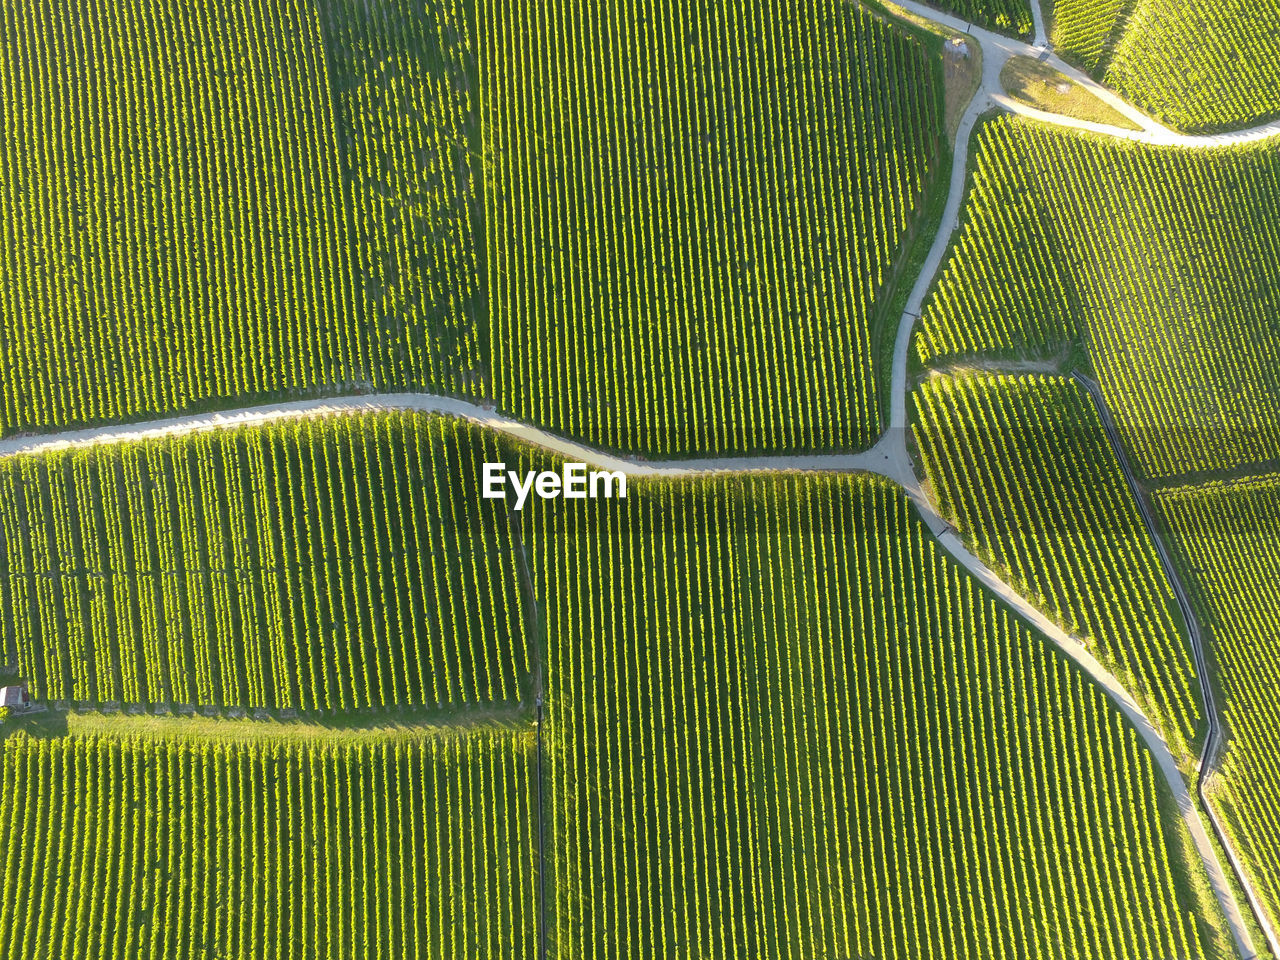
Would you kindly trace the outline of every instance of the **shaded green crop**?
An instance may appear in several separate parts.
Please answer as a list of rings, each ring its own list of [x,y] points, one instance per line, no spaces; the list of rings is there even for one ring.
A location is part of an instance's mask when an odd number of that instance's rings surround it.
[[[313,419],[0,460],[0,633],[35,697],[89,705],[109,703],[340,712],[380,708],[516,701],[527,671],[526,620],[505,504],[481,499],[481,463],[502,459],[494,434],[456,420],[392,413]]]
[[[525,532],[547,643],[546,745],[556,951],[564,960],[642,955],[930,958],[1108,957],[1196,956],[1208,952],[1176,889],[1170,830],[1156,806],[1156,775],[1150,756],[1102,693],[945,558],[897,489],[866,477],[791,476],[635,483],[627,499],[580,510],[568,503],[538,505]]]

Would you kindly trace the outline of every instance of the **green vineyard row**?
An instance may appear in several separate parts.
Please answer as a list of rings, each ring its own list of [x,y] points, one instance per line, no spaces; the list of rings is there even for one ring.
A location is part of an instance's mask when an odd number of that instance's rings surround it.
[[[1042,0],[930,0],[932,5],[955,13],[969,22],[994,30],[1017,36],[1025,40],[1031,39],[1034,31],[1031,3]]]
[[[516,701],[529,666],[526,615],[517,577],[511,530],[504,504],[481,499],[481,465],[502,458],[494,435],[461,421],[410,414],[390,413],[305,420],[0,460],[0,639],[36,698],[75,702],[318,711]]]
[[[1016,588],[1072,631],[1085,637],[1163,727],[1173,753],[1189,758],[1203,730],[1195,667],[1177,615],[1173,594],[1092,403],[1081,389],[1063,378],[970,375],[927,379],[914,393],[914,435],[941,514],[958,528],[983,560],[1006,572]]]
[[[1216,955],[1218,940],[1191,915],[1210,916],[1191,896],[1176,830],[1159,807],[1154,763],[1102,693],[986,596],[942,554],[895,487],[866,477],[804,477],[637,483],[627,498],[582,511],[561,503],[536,504],[526,541],[547,639],[547,751],[551,809],[548,848],[555,884],[553,939],[562,958],[654,955],[920,958],[1138,958]]]
[[[536,908],[532,741],[526,734],[483,732],[387,745],[241,744],[100,737],[7,737],[0,748],[3,783],[23,785],[0,796],[0,840],[6,852],[0,931],[9,960],[57,957],[67,960],[120,957],[180,960],[213,957],[352,957],[385,958],[534,957]]]
[[[1138,469],[1155,478],[1247,467],[1280,459],[1280,331],[1272,320],[1280,308],[1280,155],[1268,145],[1193,151],[1153,147],[1053,129],[1013,116],[987,122],[977,136],[965,221],[926,308],[916,343],[918,357],[926,363],[979,354],[1056,354],[1071,347],[1086,354]]]
[[[1077,62],[1132,101],[1179,130],[1208,131],[1241,128],[1280,117],[1280,0],[1053,0],[1053,40],[1060,53]]]
[[[276,397],[421,388],[491,399],[514,415],[607,447],[664,454],[866,448],[880,432],[883,302],[895,289],[897,260],[914,236],[943,155],[940,70],[930,48],[877,15],[837,0],[686,7],[663,0],[606,4],[360,0],[233,2],[224,9],[94,0],[82,9],[42,0],[0,12],[0,275],[0,434],[129,419]]]
[[[1280,924],[1280,716],[1276,695],[1280,687],[1280,609],[1276,602],[1276,584],[1280,582],[1280,476],[1274,474],[1231,482],[1173,488],[1159,493],[1155,502],[1171,533],[1202,624],[1210,635],[1223,693],[1223,720],[1230,733],[1229,747],[1208,787],[1266,908],[1273,928]]]
[[[941,100],[923,47],[865,10],[833,0],[814,0],[782,7],[759,0],[739,5],[684,5],[663,0],[568,3],[489,2],[483,39],[485,155],[496,158],[487,205],[495,391],[499,405],[518,417],[611,449],[670,455],[702,452],[863,448],[879,434],[873,307],[934,169],[939,143]]]

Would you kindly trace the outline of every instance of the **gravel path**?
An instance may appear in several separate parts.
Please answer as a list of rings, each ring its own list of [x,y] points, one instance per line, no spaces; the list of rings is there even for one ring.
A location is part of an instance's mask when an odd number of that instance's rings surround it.
[[[1031,0],[1036,36],[1032,45],[970,23],[955,15],[914,0],[887,0],[915,15],[977,39],[983,48],[983,80],[979,95],[989,97],[992,103],[1010,112],[1024,115],[1048,124],[1093,132],[1142,143],[1198,149],[1238,145],[1255,142],[1280,135],[1280,120],[1235,132],[1200,135],[1182,134],[1168,128],[1054,53],[1047,43],[1040,1]],[[1015,56],[1023,56],[1042,60],[1091,92],[1101,101],[1138,125],[1140,129],[1135,131],[1043,111],[1015,100],[1005,93],[999,81],[1000,72],[1009,59]]]

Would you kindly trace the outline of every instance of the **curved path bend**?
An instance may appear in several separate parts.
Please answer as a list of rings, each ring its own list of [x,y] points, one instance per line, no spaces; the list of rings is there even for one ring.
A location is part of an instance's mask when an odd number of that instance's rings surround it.
[[[1243,958],[1254,956],[1245,925],[1175,760],[1164,739],[1121,682],[1081,644],[1043,614],[969,550],[939,514],[915,474],[905,443],[905,348],[916,315],[907,314],[900,325],[894,372],[894,420],[879,442],[864,453],[844,455],[729,457],[694,460],[647,461],[611,454],[515,420],[486,406],[455,398],[423,393],[399,393],[309,400],[33,436],[10,437],[0,441],[0,456],[35,454],[332,415],[400,410],[443,414],[463,418],[571,460],[643,477],[685,477],[727,473],[805,471],[864,472],[890,479],[902,487],[941,546],[985,586],[1071,658],[1111,697],[1145,742],[1170,789],[1203,863],[1210,883]],[[983,105],[977,104],[965,114],[968,130]],[[945,247],[951,231],[944,229],[933,246]],[[957,168],[963,171],[965,149],[957,146]],[[925,273],[915,286],[927,287]]]
[[[984,83],[962,116],[957,133],[947,202],[939,229],[909,296],[899,324],[892,364],[889,428],[871,452],[882,455],[876,471],[901,485],[941,545],[965,568],[1047,637],[1104,689],[1136,729],[1151,752],[1169,788],[1206,871],[1212,889],[1225,918],[1240,956],[1249,960],[1256,955],[1243,915],[1176,761],[1162,735],[1120,681],[1075,640],[976,557],[938,513],[915,472],[907,448],[907,416],[908,368],[912,331],[958,227],[964,193],[970,136],[979,117],[993,106],[994,98],[988,90],[993,72],[997,85],[999,72],[995,57],[987,57],[984,38]],[[1235,865],[1240,861],[1229,845],[1223,844]]]
[[[977,38],[983,46],[983,75],[980,88],[964,112],[957,133],[943,219],[901,316],[893,354],[889,425],[877,444],[860,454],[734,457],[657,461],[632,458],[595,449],[503,415],[487,405],[426,393],[399,393],[305,400],[143,422],[0,439],[0,456],[29,454],[335,414],[395,410],[430,412],[461,417],[574,461],[645,477],[675,477],[737,472],[798,471],[868,472],[891,480],[902,487],[941,546],[961,565],[1069,657],[1106,692],[1143,738],[1168,786],[1191,837],[1240,955],[1247,960],[1255,955],[1246,924],[1175,759],[1163,737],[1124,686],[1083,645],[1050,620],[973,554],[938,513],[914,470],[907,448],[907,366],[912,330],[957,227],[964,192],[970,136],[979,116],[995,106],[1053,124],[1153,144],[1204,148],[1252,142],[1280,134],[1280,122],[1228,134],[1192,136],[1172,132],[1047,49],[1039,1],[1033,0],[1036,47],[985,29],[913,0],[890,0],[915,15]],[[1044,59],[1142,128],[1133,131],[1046,113],[1011,100],[998,80],[1002,68],[1012,56]],[[1238,858],[1223,834],[1223,846],[1238,869]],[[1270,939],[1264,916],[1259,919]]]
[[[1197,135],[1180,133],[1165,126],[1052,51],[1048,44],[1040,0],[1031,1],[1035,34],[1034,44],[1029,44],[971,23],[956,15],[915,0],[885,0],[891,4],[929,21],[977,39],[983,49],[983,76],[979,96],[989,97],[992,103],[1012,113],[1021,114],[1045,123],[1147,144],[1198,149],[1241,145],[1280,136],[1280,120],[1233,132]],[[1133,130],[1047,112],[1017,101],[1005,93],[999,78],[1004,65],[1015,55],[1041,60],[1066,75],[1141,129]]]

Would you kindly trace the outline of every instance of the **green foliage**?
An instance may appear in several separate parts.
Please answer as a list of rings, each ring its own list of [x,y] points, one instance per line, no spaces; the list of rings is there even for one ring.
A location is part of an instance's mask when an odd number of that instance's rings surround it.
[[[1134,102],[1173,127],[1190,131],[1215,131],[1250,126],[1280,116],[1280,0],[1054,0],[1052,39],[1059,53],[1078,64]]]
[[[493,380],[497,403],[517,416],[607,447],[659,454],[738,451],[863,448],[875,440],[880,426],[874,371],[873,306],[906,232],[916,219],[940,149],[941,109],[937,65],[919,43],[860,7],[837,0],[688,4],[657,0],[598,3],[495,0],[480,5],[484,155],[489,163],[486,205]]]
[[[1125,14],[1134,0],[1055,0],[1052,5],[1053,19],[1051,39],[1057,53],[1078,64],[1098,76],[1110,55],[1113,46],[1123,28]]]
[[[1133,9],[1105,72],[1105,81],[1173,126],[1191,131],[1239,128],[1280,116],[1280,0],[1134,0]]]
[[[0,328],[5,375],[0,380],[0,433],[120,419],[275,395],[411,387],[483,394],[485,357],[478,215],[480,180],[471,14],[442,2],[423,12],[396,3],[331,0],[315,5],[282,2],[177,5],[161,0],[76,7],[44,0],[0,12],[0,114],[6,118],[0,160]]]
[[[535,956],[536,907],[532,745],[527,735],[477,731],[460,736],[385,745],[219,744],[102,737],[6,738],[0,758],[5,784],[22,784],[0,794],[0,841],[8,859],[0,924],[7,959],[61,958],[312,957],[430,958]]]
[[[367,351],[353,306],[341,183],[334,151],[328,90],[315,19],[304,5],[271,0],[263,6],[239,1],[215,5],[144,0],[125,9],[114,3],[67,4],[42,1],[6,6],[0,16],[0,113],[6,121],[0,152],[0,340],[4,345],[4,375],[0,380],[0,432],[132,417],[223,397],[259,395],[367,379]]]
[[[1154,764],[1102,693],[945,559],[895,488],[864,477],[791,476],[635,483],[623,502],[537,504],[525,533],[547,641],[547,743],[556,954],[564,958],[619,956],[965,958],[1198,956],[1206,951],[1177,894],[1168,827],[1156,807]]]
[[[1000,118],[985,124],[977,138],[973,186],[963,227],[926,310],[916,343],[919,357],[927,362],[985,353],[1049,353],[1082,341],[1116,420],[1139,468],[1153,478],[1249,466],[1280,458],[1280,176],[1280,155],[1268,144],[1202,152],[1150,147],[1053,129],[1018,118]]]
[[[1062,378],[974,376],[929,378],[915,391],[913,431],[941,513],[958,528],[982,559],[1005,573],[1022,595],[1030,597],[1054,619],[1098,647],[1099,656],[1122,677],[1128,690],[1160,721],[1174,753],[1189,756],[1201,719],[1194,663],[1174,612],[1174,597],[1093,404],[1083,390]]]
[[[476,108],[475,15],[470,2],[389,0],[323,0],[318,6],[324,30],[335,99],[337,135],[352,196],[351,256],[361,295],[361,312],[377,330],[371,360],[378,384],[433,385],[454,392],[486,394],[487,322],[479,259],[482,239],[480,137]]]
[[[525,620],[506,509],[502,502],[481,500],[481,463],[501,459],[493,434],[459,420],[393,413],[305,420],[0,460],[0,628],[36,698],[61,700],[321,711],[516,700],[526,668]]]
[[[953,12],[970,22],[994,30],[1028,39],[1032,37],[1034,29],[1030,0],[926,0],[933,6]]]
[[[1215,802],[1275,925],[1280,919],[1280,722],[1276,694],[1280,687],[1280,486],[1280,474],[1173,489],[1158,494],[1157,506],[1173,532],[1185,578],[1210,639],[1224,697],[1219,698],[1230,740],[1218,774],[1209,782]]]

